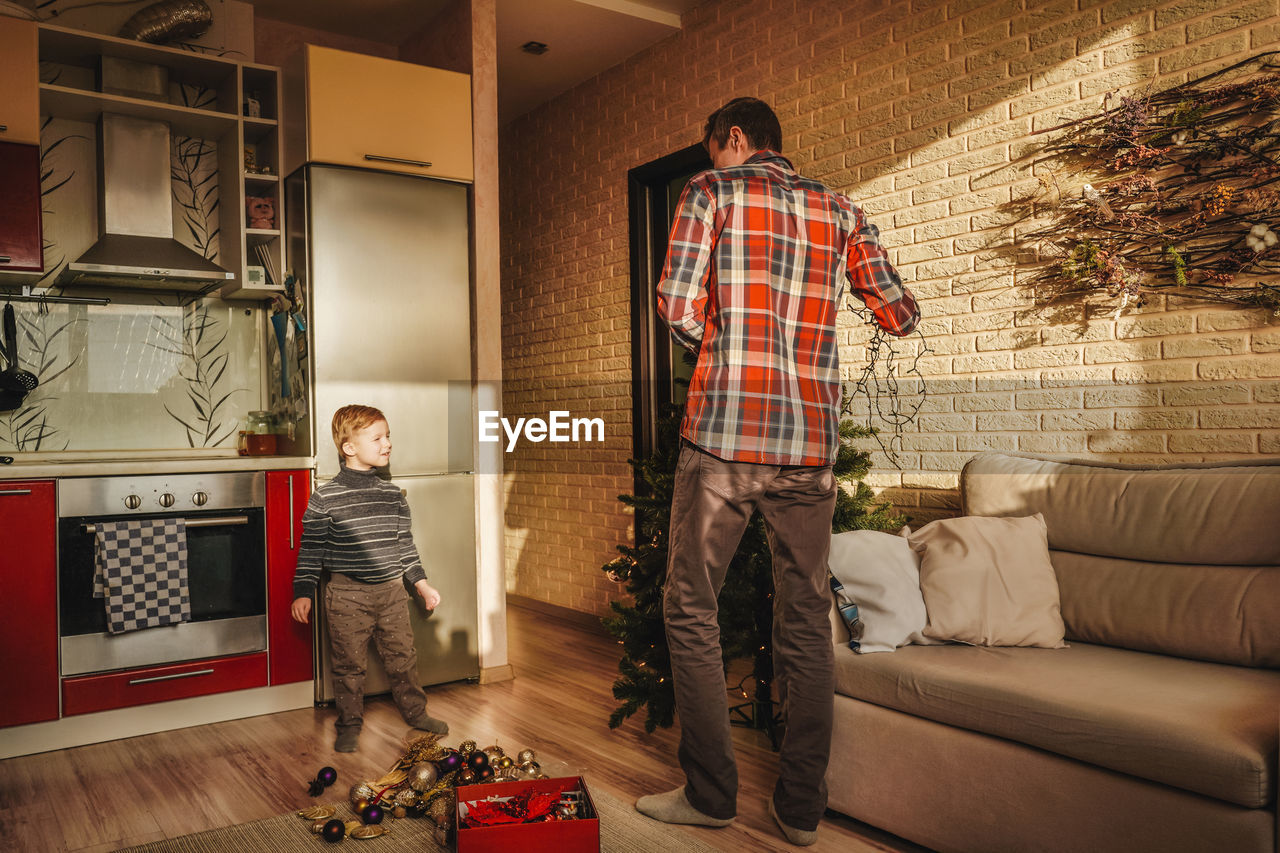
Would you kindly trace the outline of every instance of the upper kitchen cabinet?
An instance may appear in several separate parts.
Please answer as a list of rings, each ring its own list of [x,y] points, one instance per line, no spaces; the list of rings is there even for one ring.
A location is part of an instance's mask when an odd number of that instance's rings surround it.
[[[306,162],[358,166],[465,182],[473,181],[471,91],[469,75],[435,68],[306,44],[285,68],[286,96],[288,100],[284,174],[288,174]]]
[[[36,278],[43,270],[43,250],[40,181],[40,151],[38,145],[0,141],[0,187],[5,201],[0,206],[0,275]],[[6,282],[0,277],[0,285]]]
[[[39,145],[38,39],[36,22],[0,15],[0,80],[4,81],[3,96],[0,100],[0,141]]]
[[[0,284],[13,275],[22,280],[39,277],[43,270],[43,250],[40,187],[38,53],[37,25],[33,22],[0,15],[0,80],[4,81],[0,102],[0,186],[5,202],[0,212]]]
[[[95,140],[98,167],[98,243],[74,250],[57,284],[216,293],[225,299],[269,299],[284,291],[279,189],[280,148],[279,69],[198,52],[44,24],[38,26],[39,112],[48,119],[80,123],[77,133]]]

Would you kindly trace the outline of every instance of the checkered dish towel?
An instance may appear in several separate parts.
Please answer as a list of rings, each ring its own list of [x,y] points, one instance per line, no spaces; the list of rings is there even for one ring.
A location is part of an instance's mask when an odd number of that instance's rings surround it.
[[[185,519],[172,519],[130,520],[98,523],[95,544],[94,598],[104,598],[109,632],[113,634],[190,621]]]

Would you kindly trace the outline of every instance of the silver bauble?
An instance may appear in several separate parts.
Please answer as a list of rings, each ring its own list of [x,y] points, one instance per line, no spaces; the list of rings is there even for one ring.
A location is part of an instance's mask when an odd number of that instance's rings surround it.
[[[436,784],[438,777],[438,771],[434,764],[425,762],[414,765],[408,772],[408,783],[411,788],[419,792],[427,791]]]

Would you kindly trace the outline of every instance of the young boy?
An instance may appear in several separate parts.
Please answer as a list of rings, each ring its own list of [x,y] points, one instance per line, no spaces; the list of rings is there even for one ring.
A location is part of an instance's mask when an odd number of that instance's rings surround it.
[[[372,635],[391,684],[394,701],[405,721],[415,728],[446,735],[448,724],[427,715],[425,694],[417,681],[416,655],[402,577],[411,582],[428,611],[439,605],[441,596],[427,581],[410,530],[409,505],[397,487],[379,478],[377,469],[388,465],[391,447],[389,428],[384,413],[370,406],[348,405],[335,412],[331,432],[343,465],[336,477],[313,492],[305,513],[294,583],[293,619],[308,624],[321,570],[328,568],[329,580],[325,593],[325,610],[331,645],[331,666],[337,710],[335,751],[355,752],[362,723],[363,693],[369,639]]]

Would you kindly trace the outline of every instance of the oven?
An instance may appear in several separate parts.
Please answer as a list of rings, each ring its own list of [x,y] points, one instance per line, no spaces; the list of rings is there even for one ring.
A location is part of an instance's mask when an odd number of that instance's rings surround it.
[[[58,572],[61,675],[71,676],[264,651],[267,647],[265,523],[265,474],[259,471],[184,475],[158,475],[61,479],[58,488]],[[190,618],[186,623],[108,634],[105,601],[93,597],[96,529],[101,522],[129,519],[159,519],[176,517],[185,518]]]

